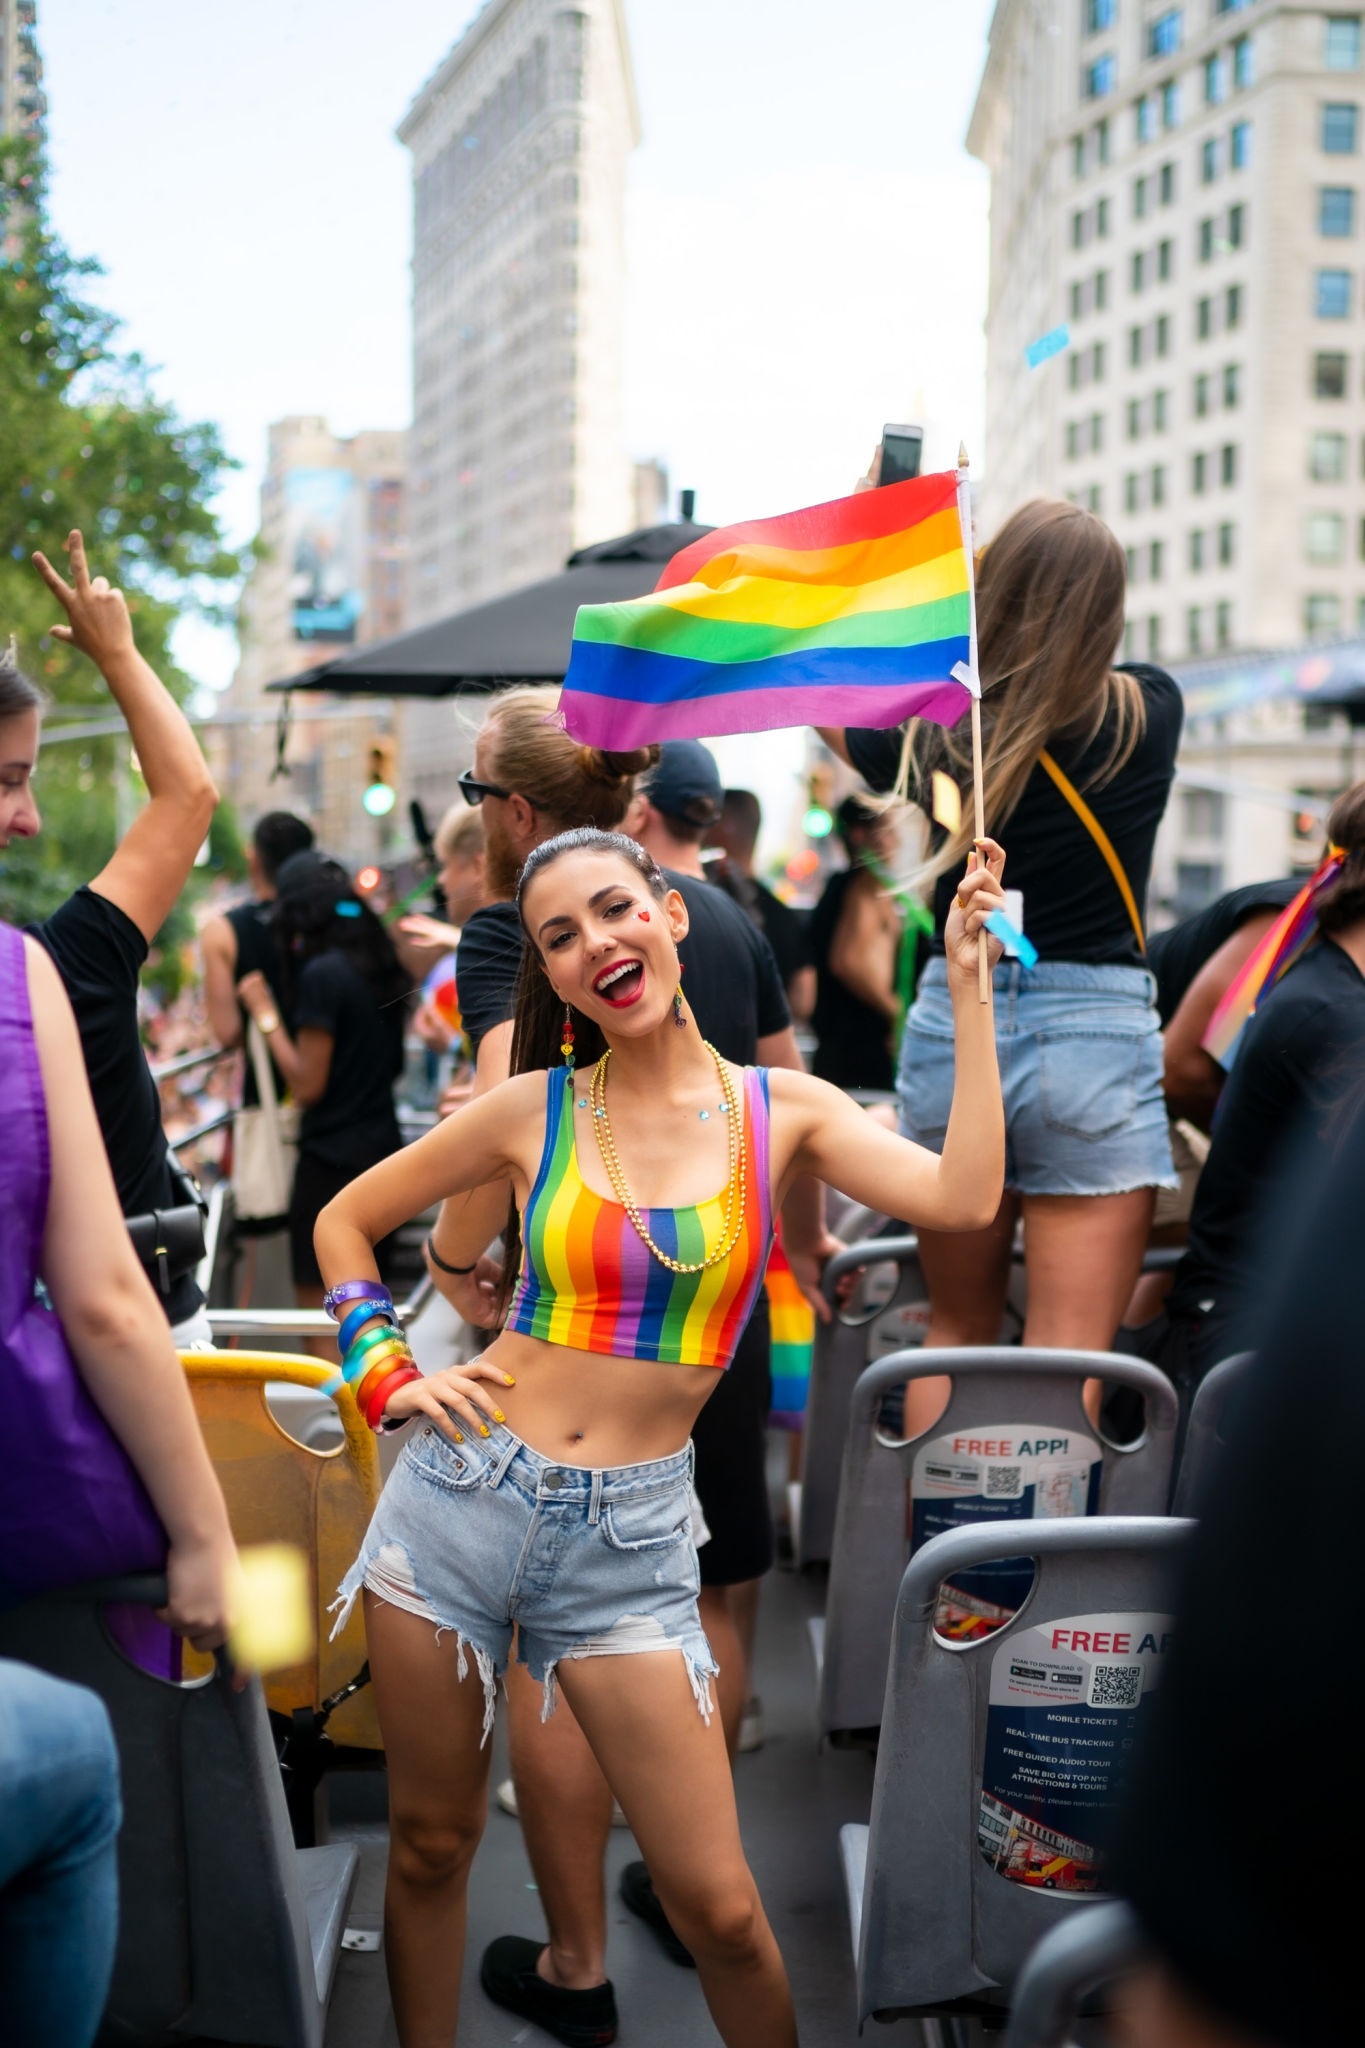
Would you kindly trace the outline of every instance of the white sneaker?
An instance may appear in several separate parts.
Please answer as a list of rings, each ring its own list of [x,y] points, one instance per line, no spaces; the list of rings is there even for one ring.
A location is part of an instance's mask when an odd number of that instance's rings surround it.
[[[742,1718],[737,1747],[739,1753],[749,1753],[757,1750],[763,1746],[766,1733],[763,1706],[760,1696],[754,1695],[746,1704]]]
[[[513,1779],[509,1777],[498,1784],[495,1793],[496,1804],[505,1813],[515,1818],[519,1817],[516,1792]],[[612,1827],[627,1827],[628,1823],[623,1811],[617,1802],[613,1799],[612,1818]]]

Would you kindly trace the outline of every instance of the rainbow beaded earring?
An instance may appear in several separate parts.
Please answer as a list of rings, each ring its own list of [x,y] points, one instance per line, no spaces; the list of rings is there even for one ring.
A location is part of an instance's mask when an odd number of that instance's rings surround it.
[[[563,1028],[560,1048],[567,1073],[571,1076],[575,1066],[574,1049],[575,1037],[571,1010],[567,1002],[565,1006]]]
[[[678,983],[673,1000],[673,1019],[675,1026],[681,1028],[685,1027],[686,1021],[683,1010],[683,993],[681,982]]]

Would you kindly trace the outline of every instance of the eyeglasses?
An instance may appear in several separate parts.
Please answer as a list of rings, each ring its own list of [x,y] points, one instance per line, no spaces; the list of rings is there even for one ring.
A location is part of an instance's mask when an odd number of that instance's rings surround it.
[[[490,796],[506,800],[511,793],[491,783],[482,782],[475,778],[472,767],[462,772],[457,779],[457,785],[466,803],[471,806],[480,806],[485,798]]]

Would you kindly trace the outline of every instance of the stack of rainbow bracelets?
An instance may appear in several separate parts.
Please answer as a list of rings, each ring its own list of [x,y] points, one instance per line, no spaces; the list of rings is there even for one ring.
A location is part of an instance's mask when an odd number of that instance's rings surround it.
[[[377,1431],[382,1427],[385,1404],[399,1388],[422,1377],[400,1327],[390,1290],[377,1280],[355,1280],[342,1283],[324,1296],[324,1308],[339,1321],[338,1344],[341,1355],[341,1376],[327,1390],[336,1391],[342,1382],[350,1386],[357,1404],[369,1427]]]

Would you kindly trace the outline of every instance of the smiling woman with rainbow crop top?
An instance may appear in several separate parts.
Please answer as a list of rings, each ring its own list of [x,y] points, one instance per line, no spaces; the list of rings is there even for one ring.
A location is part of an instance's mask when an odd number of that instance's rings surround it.
[[[690,1429],[732,1352],[763,1274],[774,1211],[795,1174],[811,1173],[875,1209],[942,1230],[979,1230],[1000,1203],[1005,1144],[991,1009],[977,998],[977,933],[1002,897],[1003,854],[990,840],[961,886],[944,938],[957,1035],[957,1089],[941,1156],[881,1129],[830,1085],[789,1070],[734,1069],[700,1038],[679,983],[677,946],[688,926],[684,902],[633,840],[585,829],[545,841],[525,863],[517,897],[527,941],[510,1079],[347,1188],[321,1213],[315,1238],[350,1382],[373,1427],[415,1424],[341,1594],[345,1608],[363,1588],[374,1683],[388,1759],[392,1814],[385,1942],[401,2048],[435,2048],[455,2037],[468,1870],[483,1824],[495,1682],[513,1643],[552,1706],[557,1676],[631,1824],[670,1922],[694,1957],[717,2029],[731,2048],[786,2048],[797,2039],[790,1992],[740,1844],[730,1769],[709,1686],[716,1667],[697,1617],[697,1563],[690,1532]],[[509,1254],[518,1274],[504,1330],[475,1363],[420,1377],[395,1330],[371,1249],[403,1221],[438,1201],[507,1179],[515,1191]],[[581,1991],[582,2025],[559,2038],[603,2042],[598,1990]]]

